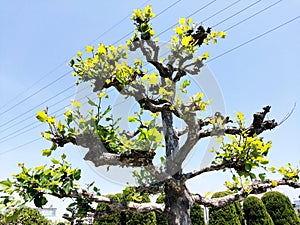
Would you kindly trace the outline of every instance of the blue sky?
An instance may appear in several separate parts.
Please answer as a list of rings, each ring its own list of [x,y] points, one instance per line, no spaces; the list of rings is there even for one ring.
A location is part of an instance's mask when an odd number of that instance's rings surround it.
[[[62,112],[61,108],[69,105],[69,96],[76,96],[75,77],[65,74],[70,70],[67,65],[70,58],[87,45],[95,45],[99,42],[113,44],[134,28],[127,16],[146,1],[98,1],[92,0],[84,1],[72,0],[58,1],[1,1],[0,15],[0,167],[0,178],[3,179],[17,171],[17,162],[24,162],[29,166],[47,163],[47,159],[40,157],[40,150],[49,147],[49,143],[41,139],[26,145],[38,137],[45,127],[36,123],[35,112],[48,106],[51,112]],[[300,18],[237,49],[209,62],[208,66],[213,73],[222,91],[227,113],[233,117],[235,111],[242,111],[251,122],[252,114],[266,105],[272,106],[269,118],[274,118],[279,121],[291,110],[296,101],[298,105],[288,120],[273,131],[266,133],[266,139],[273,140],[273,147],[270,154],[271,164],[277,166],[290,162],[299,166],[299,138],[300,112],[299,105],[300,91],[299,87],[300,81],[299,57],[300,47]],[[219,30],[225,30],[243,20],[276,2],[269,0],[253,1],[255,0],[207,1],[188,0],[183,1],[148,1],[156,14],[162,12],[152,23],[157,34],[176,23],[179,17],[184,17],[208,4],[205,8],[192,16],[195,21],[202,21],[231,4],[236,3],[221,13],[205,21],[204,25]],[[298,16],[300,11],[300,0],[282,0],[277,4],[229,30],[226,39],[219,41],[218,45],[207,47],[212,58],[221,54]],[[74,166],[83,167],[83,184],[95,179],[104,193],[119,191],[122,187],[102,179],[83,161],[80,153],[76,148],[69,146],[64,150]],[[193,191],[219,190],[223,187],[220,177],[212,175],[189,183]],[[160,41],[167,41],[172,32],[172,28],[160,37]],[[299,195],[299,191],[284,190],[293,198]],[[235,14],[252,4],[252,6],[237,14]],[[170,4],[174,5],[162,13]]]

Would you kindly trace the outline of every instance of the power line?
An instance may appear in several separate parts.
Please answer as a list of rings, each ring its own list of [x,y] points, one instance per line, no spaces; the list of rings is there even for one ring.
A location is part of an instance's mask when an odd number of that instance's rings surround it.
[[[59,77],[54,80],[48,84],[37,90],[37,91],[30,95],[25,98],[12,106],[6,110],[4,112],[0,113],[0,116],[5,114],[6,113],[10,111],[22,103],[26,101],[36,95],[43,90],[47,88],[60,80],[72,71],[69,71],[63,74]]]
[[[211,16],[202,21],[203,22],[213,17],[229,8],[238,3],[241,0],[237,0],[239,1],[234,2],[222,9],[217,12]],[[212,2],[210,2],[206,5],[198,9],[192,13],[187,17],[189,17],[197,13],[201,10],[202,10],[214,2],[213,0]],[[254,3],[241,10],[233,15],[229,17],[224,20],[223,21],[227,20],[237,14],[243,11],[248,8],[254,4],[259,3],[257,2],[255,3]],[[264,11],[274,5],[280,2],[281,0],[272,5],[251,16],[251,18],[261,12]],[[157,15],[159,15],[166,11],[166,9],[164,9]],[[169,8],[173,6],[174,5],[180,1],[178,1],[176,2],[170,6],[169,7]],[[233,26],[238,26],[236,25],[241,24],[241,22],[240,22],[237,24]],[[170,28],[166,29],[167,30]]]
[[[25,90],[21,92],[9,100],[3,105],[0,107],[3,108],[10,104],[13,100],[18,98],[19,96],[23,95],[31,89],[40,82],[53,73],[59,68],[64,65],[68,61],[66,60],[51,70],[39,79],[33,84]]]
[[[12,132],[1,138],[0,144],[7,141],[19,136],[33,129],[41,126],[42,124],[40,123],[37,125],[33,127],[31,127],[30,126],[34,125],[39,122],[35,121],[31,123],[22,128],[20,128],[16,131]],[[52,115],[56,114],[57,113],[69,106],[70,105],[65,105],[52,113]],[[65,98],[59,102],[54,104],[54,105],[49,106],[51,109],[51,107],[60,103],[67,99],[68,99],[74,95],[72,95]],[[86,98],[88,96],[84,96],[80,98],[77,100],[80,101]],[[87,89],[89,87],[86,87],[82,89],[77,93],[79,93]],[[111,90],[109,91],[106,92],[109,93],[113,91],[114,90]],[[30,118],[31,120],[32,116],[31,116],[27,118]],[[17,124],[13,124],[15,125],[19,125],[18,122]],[[62,114],[58,115],[60,116],[64,115]],[[7,129],[3,131],[7,131],[9,129]],[[92,99],[95,100],[96,98]],[[118,105],[120,104],[115,104]]]
[[[187,16],[185,17],[190,17],[204,9],[213,3],[217,1],[215,0],[212,1],[200,8],[195,11]],[[162,34],[166,32],[178,24],[176,23],[175,23],[169,27],[158,34],[155,36],[160,36]]]
[[[20,128],[16,131],[12,132],[1,138],[2,139],[6,139],[0,141],[0,144],[10,139],[20,135],[19,132],[31,126],[38,122],[36,121],[29,124],[22,128]],[[49,106],[49,108],[53,108],[52,107],[61,103],[65,101],[66,100],[70,99],[70,98],[75,95],[73,94],[64,98],[58,102],[55,103]],[[54,114],[55,114],[59,112],[69,106],[70,105],[66,105],[51,113]],[[11,128],[16,126],[20,124],[20,122],[14,124],[8,128],[2,131],[3,133]],[[30,116],[23,120],[22,121],[21,123],[25,121],[33,118],[33,116],[31,114]],[[84,87],[86,88],[81,89],[77,94],[87,89],[89,87]],[[85,98],[85,96],[79,99],[77,100],[79,101]],[[27,129],[28,132],[31,129]],[[112,91],[108,91],[108,93],[110,92]],[[24,133],[23,131],[22,134]],[[36,128],[35,126],[34,128]],[[15,136],[12,136],[13,135]]]
[[[248,17],[237,23],[229,27],[224,30],[225,32],[239,25],[252,18],[265,11],[271,8],[279,3],[283,1],[284,0],[280,0],[272,4],[257,12]]]
[[[16,147],[14,147],[3,152],[0,152],[0,156],[1,155],[14,151],[15,151],[25,146],[35,142],[41,139],[42,139],[42,137],[38,137],[40,138],[37,138],[33,140],[27,142],[23,144]]]
[[[222,53],[217,56],[214,57],[207,61],[207,63],[208,63],[221,57],[237,49],[258,39],[284,26],[300,18],[300,16],[298,16],[294,18],[273,28],[253,38],[237,46],[226,51]]]
[[[214,14],[210,16],[203,20],[202,19],[202,23],[203,23],[219,14],[228,9],[236,4],[242,0],[237,0],[239,1],[234,2],[226,7],[218,11]]]
[[[228,17],[214,25],[211,27],[215,27],[221,24],[237,15],[248,9],[262,1],[263,0],[259,0],[251,4],[239,11]]]
[[[21,114],[23,115],[31,111],[35,108],[36,108],[41,105],[57,96],[62,93],[68,90],[70,88],[68,88],[56,95],[51,98],[49,98],[45,101],[43,102],[31,109]],[[174,3],[170,5],[166,8],[162,10],[162,11],[158,13],[156,17],[157,17],[175,5],[181,1],[183,0],[179,0]],[[4,112],[1,114],[3,114],[9,111],[19,105],[21,102],[19,102]],[[2,127],[8,124],[13,121],[17,118],[21,118],[18,116],[17,117],[13,119],[8,121],[0,126],[1,127]],[[116,24],[109,29],[110,30],[112,29],[122,22],[128,17],[126,15],[126,18],[124,18]],[[39,90],[30,96],[29,96],[24,100],[22,102],[30,98],[37,94],[41,90],[45,88],[43,88]],[[108,31],[105,31],[102,35],[103,36]],[[100,35],[97,39],[94,40],[96,40],[102,36]],[[149,0],[144,3],[144,4],[149,1]],[[7,130],[6,128],[5,132]]]
[[[71,89],[72,88],[74,88],[74,85],[72,85],[62,91],[51,97],[45,100],[39,104],[32,108],[24,112],[22,112],[22,114],[17,116],[12,119],[7,121],[4,123],[0,125],[0,128],[3,127],[11,122],[15,121],[16,119],[20,119],[22,115],[23,116],[27,114],[33,110],[44,104],[49,101],[65,92]],[[0,132],[1,134],[1,130]]]

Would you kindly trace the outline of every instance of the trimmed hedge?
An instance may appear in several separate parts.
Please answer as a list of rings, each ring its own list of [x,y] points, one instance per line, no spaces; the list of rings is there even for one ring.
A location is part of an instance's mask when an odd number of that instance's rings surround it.
[[[265,206],[275,225],[300,225],[299,219],[293,207],[291,202],[288,197],[281,193],[276,191],[272,191],[265,193],[262,198],[262,200]]]
[[[254,196],[250,196],[246,198],[243,204],[244,215],[247,222],[247,225],[274,225],[274,224],[263,203],[262,200]]]
[[[240,207],[241,209],[240,203],[234,203],[224,207],[220,208],[216,208],[212,207],[209,210],[209,225],[242,225],[243,223],[243,215],[238,215],[242,213],[241,212]],[[223,192],[217,192],[211,197],[214,198],[223,197],[232,193],[225,191]]]

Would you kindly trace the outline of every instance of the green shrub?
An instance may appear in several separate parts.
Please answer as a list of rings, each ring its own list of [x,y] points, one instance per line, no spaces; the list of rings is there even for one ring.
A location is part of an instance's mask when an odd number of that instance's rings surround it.
[[[156,216],[155,212],[143,213],[138,213],[127,211],[129,212],[113,212],[105,216],[98,220],[94,220],[94,225],[146,225],[151,225],[156,224]],[[122,202],[124,200],[124,196],[121,194],[117,194],[113,195],[109,195],[107,196],[118,202]],[[105,204],[101,203],[99,203],[97,209],[99,211],[106,211],[110,210],[109,206]],[[149,196],[147,195],[143,195],[143,198],[142,202],[149,202],[150,200]]]
[[[272,219],[268,213],[261,199],[258,198],[253,196],[250,196],[246,198],[243,204],[243,208],[246,221],[247,221],[247,225],[274,225]]]
[[[1,216],[0,221],[0,225],[11,225],[15,224],[30,225],[51,225],[51,222],[48,220],[42,215],[39,213],[38,209],[34,209],[29,207],[20,207],[22,208],[15,209]]]
[[[200,204],[195,203],[192,208],[191,211],[191,215],[190,213],[192,224],[195,225],[205,225],[204,213],[203,209]]]
[[[238,215],[237,210],[240,206],[238,206],[237,207],[236,202],[225,207],[220,208],[216,208],[212,207],[209,209],[209,225],[242,225],[241,221],[243,220],[243,215]],[[218,192],[214,194],[213,194],[212,198],[213,198],[223,197],[232,193],[229,192]]]
[[[156,219],[157,223],[155,224],[160,225],[168,225],[168,221],[164,214],[160,212],[156,212]],[[164,196],[163,194],[161,195],[157,198],[156,203],[164,203],[165,194]]]
[[[274,191],[270,191],[270,192],[265,193],[262,198],[262,200],[265,206],[275,225],[300,225],[300,223],[292,204],[288,197],[283,194],[279,192]]]

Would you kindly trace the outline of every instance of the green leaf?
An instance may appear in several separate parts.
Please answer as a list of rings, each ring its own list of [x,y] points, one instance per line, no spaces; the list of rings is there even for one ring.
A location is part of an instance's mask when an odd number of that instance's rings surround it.
[[[73,175],[73,176],[75,180],[79,180],[81,177],[81,170],[80,169],[76,169]]]
[[[52,145],[50,149],[51,150],[56,150],[58,146],[56,143],[52,143]]]
[[[88,99],[88,104],[90,104],[92,106],[98,107],[98,104],[93,101],[89,98]]]
[[[51,159],[53,160],[51,160],[53,164],[60,164],[60,162],[54,158]]]
[[[63,160],[66,159],[66,155],[64,154],[62,154],[61,157]]]
[[[139,174],[138,170],[135,170],[134,169],[133,174],[135,177],[139,176]]]
[[[69,194],[71,189],[72,189],[73,186],[71,182],[66,182],[68,183],[64,183],[66,184],[62,187],[66,194]]]
[[[128,116],[128,122],[136,122],[139,120],[133,116]]]
[[[93,187],[93,191],[97,193],[101,192],[100,191],[100,189],[96,187]]]
[[[34,202],[35,206],[40,208],[41,207],[47,203],[48,202],[46,198],[41,194],[37,196],[36,196],[34,200]]]
[[[6,180],[0,181],[0,185],[1,185],[3,190],[7,190],[7,189],[11,188],[13,183],[8,179]]]
[[[49,156],[51,155],[52,151],[49,149],[46,149],[42,150],[42,156],[50,157]]]
[[[248,163],[246,163],[245,166],[246,171],[251,171],[252,167],[252,165]]]
[[[257,176],[253,173],[251,173],[249,174],[251,179],[255,179],[256,177]]]
[[[21,212],[21,209],[16,209],[12,215],[7,217],[6,221],[7,219],[7,223],[8,221],[10,223],[16,221],[18,218]]]
[[[266,174],[265,173],[260,173],[259,176],[259,178],[262,180],[260,181],[264,181],[266,176]]]
[[[153,73],[149,76],[149,80],[148,83],[154,85],[158,84],[159,81],[158,76],[157,74]]]

